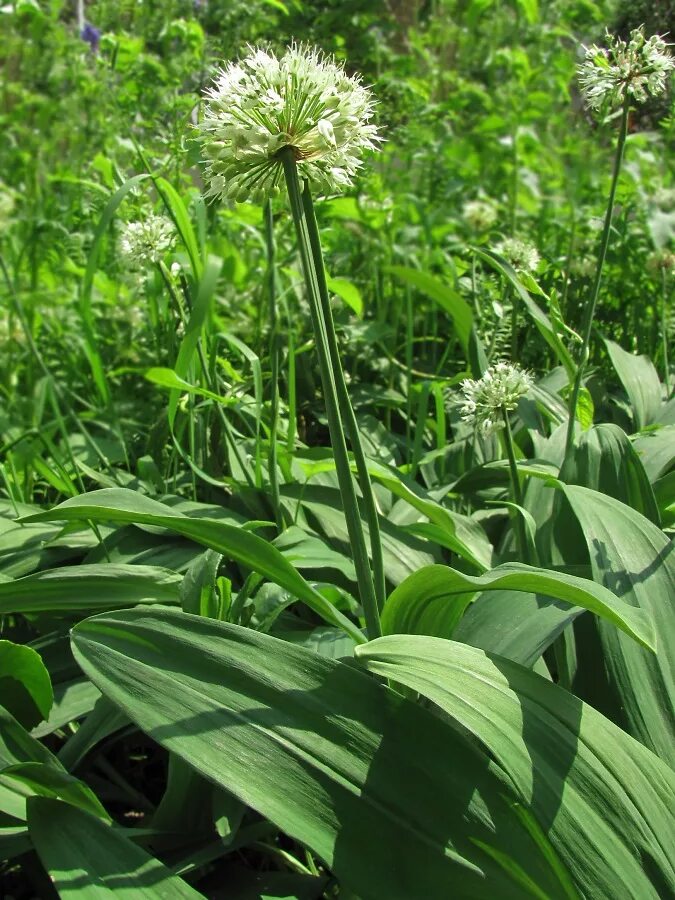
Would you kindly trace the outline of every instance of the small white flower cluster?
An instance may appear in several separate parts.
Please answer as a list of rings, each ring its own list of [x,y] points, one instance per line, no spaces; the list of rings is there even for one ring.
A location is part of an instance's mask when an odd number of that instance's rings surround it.
[[[0,179],[0,226],[6,226],[11,220],[15,205],[15,194]]]
[[[653,274],[664,272],[667,274],[675,274],[675,252],[667,249],[662,249],[651,254],[647,260],[647,268]]]
[[[208,197],[260,202],[277,193],[283,173],[280,151],[290,147],[302,176],[326,191],[333,192],[351,184],[364,152],[377,149],[380,141],[376,126],[370,122],[374,105],[371,95],[358,78],[348,76],[342,67],[316,49],[293,43],[280,59],[266,48],[250,48],[250,54],[237,63],[229,63],[219,74],[214,86],[208,90],[203,121],[198,126],[203,147]]]
[[[650,94],[654,98],[665,91],[669,72],[675,67],[675,61],[668,50],[668,45],[661,36],[655,35],[646,39],[642,26],[631,32],[628,43],[607,31],[607,47],[603,48],[593,45],[585,50],[585,60],[578,68],[579,82],[587,104],[592,109],[600,109],[607,101],[611,108],[622,106],[628,96],[637,103],[644,103]]]
[[[465,379],[461,384],[464,400],[460,413],[464,421],[478,430],[484,435],[488,435],[502,426],[501,415],[503,410],[509,411],[516,408],[519,400],[526,394],[532,385],[532,379],[527,372],[507,362],[498,362],[486,370],[481,378],[477,380]]]
[[[475,231],[481,233],[489,231],[495,224],[497,220],[497,212],[492,204],[484,200],[477,199],[468,201],[463,205],[462,214],[465,221],[470,228]]]
[[[570,274],[581,278],[590,278],[595,274],[597,267],[597,260],[590,256],[584,255],[576,256],[570,260],[569,267]]]
[[[507,238],[495,246],[495,251],[500,255],[504,257],[509,264],[518,272],[533,273],[538,267],[540,260],[540,256],[536,248],[529,243],[523,240],[515,238]]]
[[[655,192],[650,199],[650,202],[661,211],[672,212],[675,208],[675,188],[660,187]]]
[[[126,262],[135,267],[141,267],[151,263],[157,263],[171,246],[175,236],[174,228],[171,222],[163,216],[150,214],[140,221],[127,223],[121,235],[119,242],[119,252]]]

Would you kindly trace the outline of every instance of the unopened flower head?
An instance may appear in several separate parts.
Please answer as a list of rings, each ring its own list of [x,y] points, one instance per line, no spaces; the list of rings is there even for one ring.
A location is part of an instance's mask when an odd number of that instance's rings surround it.
[[[375,125],[371,123],[374,105],[371,95],[357,77],[348,76],[342,66],[320,52],[303,45],[292,44],[280,59],[266,48],[250,48],[249,54],[239,62],[228,64],[219,74],[213,87],[208,90],[203,121],[198,126],[203,145],[208,197],[260,201],[277,193],[284,173],[280,152],[290,147],[302,175],[324,190],[333,192],[351,184],[366,151],[378,149],[380,139]]]
[[[535,271],[539,265],[540,257],[537,250],[534,246],[523,240],[515,238],[506,238],[495,247],[496,252],[505,258],[508,263],[518,272],[524,272],[531,273]]]
[[[463,217],[469,227],[478,232],[484,232],[488,231],[493,227],[497,220],[497,212],[493,205],[487,201],[479,199],[468,201],[464,204],[462,211]]]
[[[628,97],[637,103],[644,103],[650,95],[656,97],[665,91],[669,74],[675,66],[675,61],[669,51],[668,45],[661,36],[655,35],[646,39],[642,26],[631,32],[629,42],[625,41],[607,32],[607,48],[594,45],[585,49],[585,60],[578,68],[580,85],[588,107],[598,110],[607,102],[611,108],[622,106]]]
[[[175,233],[172,223],[163,216],[150,214],[140,221],[127,223],[120,238],[119,245],[120,252],[127,262],[137,267],[158,262],[173,243]]]
[[[461,384],[464,400],[460,413],[465,422],[487,435],[502,426],[502,410],[510,411],[516,408],[520,399],[527,393],[532,384],[531,375],[518,367],[506,362],[499,362],[488,368],[480,379],[476,380],[465,379]]]

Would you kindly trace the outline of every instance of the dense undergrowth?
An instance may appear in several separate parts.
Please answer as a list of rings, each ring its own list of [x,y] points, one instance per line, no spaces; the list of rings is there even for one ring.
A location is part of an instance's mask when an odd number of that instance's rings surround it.
[[[664,53],[637,43],[638,60],[664,65],[664,79],[641,97],[634,68],[602,104],[587,101],[609,63],[600,50],[644,23],[644,36],[674,30],[672,3],[510,0],[170,0],[166,2],[19,0],[0,8],[0,301],[0,895],[16,899],[53,897],[394,898],[659,898],[675,890],[673,604],[675,593],[675,351],[672,346],[675,209],[675,121]],[[337,170],[341,136],[330,98],[311,153],[336,153],[327,182],[306,181],[313,158],[286,134],[272,157],[280,190],[270,199],[238,184],[237,201],[205,197],[226,155],[228,189],[250,162],[203,126],[216,70],[262,46],[281,55],[294,40],[332,55],[372,90],[379,136],[350,185]]]

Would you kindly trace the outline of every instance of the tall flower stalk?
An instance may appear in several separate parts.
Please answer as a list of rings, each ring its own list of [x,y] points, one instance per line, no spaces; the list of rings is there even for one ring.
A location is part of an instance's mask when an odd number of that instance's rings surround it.
[[[515,453],[515,447],[508,413],[516,408],[520,399],[526,395],[532,385],[532,380],[528,373],[516,366],[506,362],[500,362],[488,367],[481,378],[477,380],[465,379],[461,385],[464,398],[460,413],[464,421],[486,437],[503,428],[504,445],[508,461],[512,498],[519,507],[523,508],[523,496]],[[520,558],[528,562],[528,550],[521,513],[517,513],[516,526],[516,533]]]
[[[277,461],[277,443],[279,400],[279,337],[276,290],[276,246],[274,236],[274,227],[271,201],[268,200],[265,205],[264,215],[267,250],[267,286],[269,302],[269,320],[270,396],[270,414],[268,470],[272,505],[277,527],[281,532],[284,525],[281,505]]]
[[[591,290],[583,315],[581,350],[570,397],[568,429],[566,439],[566,451],[570,450],[574,443],[575,423],[580,392],[590,352],[590,342],[612,223],[616,191],[625,149],[630,109],[633,102],[642,103],[650,96],[657,96],[665,90],[667,78],[675,63],[663,39],[659,35],[646,39],[641,28],[632,31],[629,43],[607,34],[608,48],[591,47],[586,50],[585,59],[579,68],[579,80],[587,105],[594,110],[612,110],[620,107],[620,122],[609,195],[598,252],[596,268]]]
[[[266,48],[252,48],[242,61],[225,66],[207,95],[204,119],[200,126],[206,165],[207,197],[266,202],[278,194],[282,182],[287,187],[310,308],[332,447],[368,635],[371,639],[381,634],[379,612],[385,597],[384,569],[376,505],[356,421],[345,382],[327,289],[319,234],[311,194],[311,185],[333,192],[351,184],[365,151],[376,149],[380,139],[372,122],[373,101],[368,90],[333,60],[308,47],[293,44],[280,59]],[[350,440],[370,536],[371,566],[346,440]],[[271,213],[267,212],[268,249],[270,245]]]

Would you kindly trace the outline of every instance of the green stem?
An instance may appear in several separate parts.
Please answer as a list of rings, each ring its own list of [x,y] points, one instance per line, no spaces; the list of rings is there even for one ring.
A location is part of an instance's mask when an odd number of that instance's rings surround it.
[[[622,163],[627,134],[630,99],[627,95],[623,110],[614,163],[612,179],[598,257],[596,271],[589,301],[586,306],[582,336],[582,346],[570,400],[569,419],[566,440],[566,453],[570,450],[573,444],[577,409],[579,396],[585,370],[588,361],[590,342],[594,318],[611,228],[616,191]]]
[[[271,372],[270,381],[270,415],[269,438],[270,445],[268,463],[268,468],[272,505],[276,523],[279,531],[283,530],[283,518],[280,497],[277,458],[277,441],[279,398],[279,341],[276,298],[276,248],[274,238],[273,218],[271,201],[269,199],[265,206],[265,226],[267,249],[269,308],[269,352]]]
[[[283,151],[281,155],[302,266],[311,313],[332,447],[335,460],[336,470],[357,577],[360,595],[369,639],[382,635],[377,602],[351,469],[344,432],[340,418],[335,372],[332,365],[327,331],[329,326],[324,317],[319,282],[312,252],[312,246],[305,213],[295,157],[290,148]]]
[[[661,317],[661,326],[662,348],[664,372],[664,380],[666,391],[666,400],[670,400],[670,373],[669,368],[668,335],[667,299],[667,283],[668,273],[665,267],[661,269],[662,278]]]
[[[508,460],[513,499],[518,506],[523,508],[523,497],[515,454],[513,437],[508,414],[506,408],[502,407],[501,411],[504,424],[504,441]],[[516,516],[516,533],[520,558],[524,562],[529,562],[529,554],[525,537],[524,525],[521,513],[517,511]]]
[[[341,420],[345,423],[356,467],[359,486],[362,494],[368,527],[370,542],[373,580],[378,607],[381,611],[386,598],[385,575],[378,514],[366,459],[363,449],[357,422],[350,399],[343,372],[325,275],[319,234],[310,191],[307,186],[303,193],[303,205],[309,232],[316,273],[319,286],[322,311],[327,327],[328,346],[331,358],[331,363],[335,378]]]

